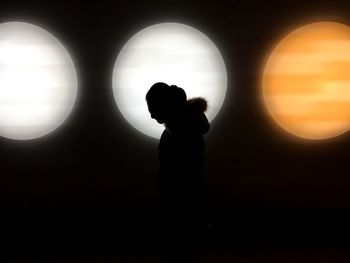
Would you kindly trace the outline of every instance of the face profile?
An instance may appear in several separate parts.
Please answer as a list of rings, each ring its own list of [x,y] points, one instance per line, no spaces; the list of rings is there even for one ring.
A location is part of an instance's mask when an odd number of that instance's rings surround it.
[[[153,85],[147,93],[146,98],[148,108],[151,118],[155,119],[158,123],[163,124],[168,124],[174,121],[183,111],[185,107],[187,99],[186,93],[183,89],[173,85],[170,86],[162,82],[158,82]]]
[[[146,99],[149,113],[150,113],[152,119],[154,119],[160,124],[164,124],[167,120],[169,118],[169,114],[170,110],[169,107],[170,97],[168,93],[170,93],[170,87],[166,84],[161,82],[157,82],[159,83],[154,84],[151,88],[147,94]]]
[[[148,109],[151,115],[151,118],[156,120],[159,124],[164,124],[165,122],[165,117],[164,117],[162,112],[162,108],[160,107],[149,105],[148,104]]]

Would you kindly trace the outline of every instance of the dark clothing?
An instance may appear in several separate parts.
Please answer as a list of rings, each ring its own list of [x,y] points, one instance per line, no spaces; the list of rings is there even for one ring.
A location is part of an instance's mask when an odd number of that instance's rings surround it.
[[[205,147],[203,136],[209,129],[209,124],[204,112],[206,108],[206,102],[201,99],[189,100],[187,107],[181,115],[180,121],[168,125],[161,137],[159,145],[159,159],[160,163],[159,178],[161,197],[161,203],[166,224],[182,224],[195,220],[196,215],[201,207],[202,167],[203,169]]]

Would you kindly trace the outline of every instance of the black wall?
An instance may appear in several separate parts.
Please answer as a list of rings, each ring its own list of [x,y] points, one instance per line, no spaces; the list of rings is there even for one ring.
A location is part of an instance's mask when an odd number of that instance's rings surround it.
[[[350,201],[348,186],[350,182],[348,159],[350,155],[350,133],[345,134],[337,138],[324,141],[311,141],[295,138],[276,126],[266,113],[260,98],[260,84],[262,68],[267,55],[278,41],[290,31],[309,22],[329,20],[350,24],[350,3],[335,1],[183,1],[83,1],[79,2],[63,1],[1,1],[0,22],[13,21],[29,22],[42,27],[58,38],[70,52],[77,69],[79,84],[79,97],[75,108],[64,125],[45,137],[32,141],[16,141],[0,138],[0,207],[50,207],[72,207],[147,208],[157,206],[158,198],[156,183],[157,161],[157,140],[145,136],[134,129],[123,119],[115,104],[111,88],[112,71],[117,54],[126,41],[141,29],[158,22],[178,22],[188,24],[207,34],[222,52],[228,72],[228,92],[222,111],[213,122],[211,131],[207,136],[207,159],[205,176],[210,206],[214,208],[258,207],[349,207]]]

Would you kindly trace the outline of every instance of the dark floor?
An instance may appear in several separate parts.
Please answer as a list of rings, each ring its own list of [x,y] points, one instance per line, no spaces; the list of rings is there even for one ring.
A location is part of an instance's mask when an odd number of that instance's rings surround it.
[[[281,263],[322,263],[326,262],[333,263],[343,263],[350,262],[350,254],[348,249],[340,248],[312,248],[286,249],[266,248],[264,249],[252,249],[244,251],[232,250],[220,250],[198,251],[193,251],[193,262],[200,262],[207,263],[211,262],[216,263]],[[79,256],[22,256],[17,256],[5,257],[2,262],[24,262],[47,263],[45,262],[70,263],[90,262],[107,263],[117,263],[121,262],[134,263],[165,263],[169,262],[166,258],[150,251],[143,251],[120,255],[101,255]]]
[[[184,238],[188,245],[188,255],[193,261],[186,261],[169,259],[169,254],[164,253],[164,240],[159,231],[160,227],[159,218],[155,209],[124,210],[51,210],[3,211],[1,230],[2,256],[1,262],[150,262],[240,262],[244,263],[257,262],[289,263],[304,262],[350,262],[350,210],[318,209],[219,209],[208,211],[208,219],[214,227],[212,232]]]

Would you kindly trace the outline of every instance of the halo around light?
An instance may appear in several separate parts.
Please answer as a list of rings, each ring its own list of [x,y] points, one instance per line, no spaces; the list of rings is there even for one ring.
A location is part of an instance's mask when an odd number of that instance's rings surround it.
[[[227,87],[227,74],[223,59],[217,47],[208,37],[193,27],[177,23],[161,23],[146,28],[135,34],[124,46],[120,52],[115,63],[113,74],[113,93],[118,107],[123,116],[134,128],[151,137],[159,138],[164,128],[151,118],[146,105],[145,96],[149,88],[156,82],[164,82],[170,85],[176,85],[183,88],[189,97],[205,97],[208,101],[209,107],[206,113],[208,120],[212,121],[219,111],[224,101]]]
[[[20,22],[8,22],[0,24],[0,136],[12,139],[21,140],[25,140],[34,139],[45,135],[51,132],[61,125],[72,110],[77,94],[77,78],[75,68],[71,58],[67,51],[59,41],[49,33],[37,26],[28,23]]]
[[[265,66],[263,76],[263,99],[269,113],[278,125],[292,134],[300,137],[314,140],[331,138],[349,131],[350,127],[350,27],[339,23],[331,22],[317,22],[302,27],[292,32],[280,41],[269,57]]]

